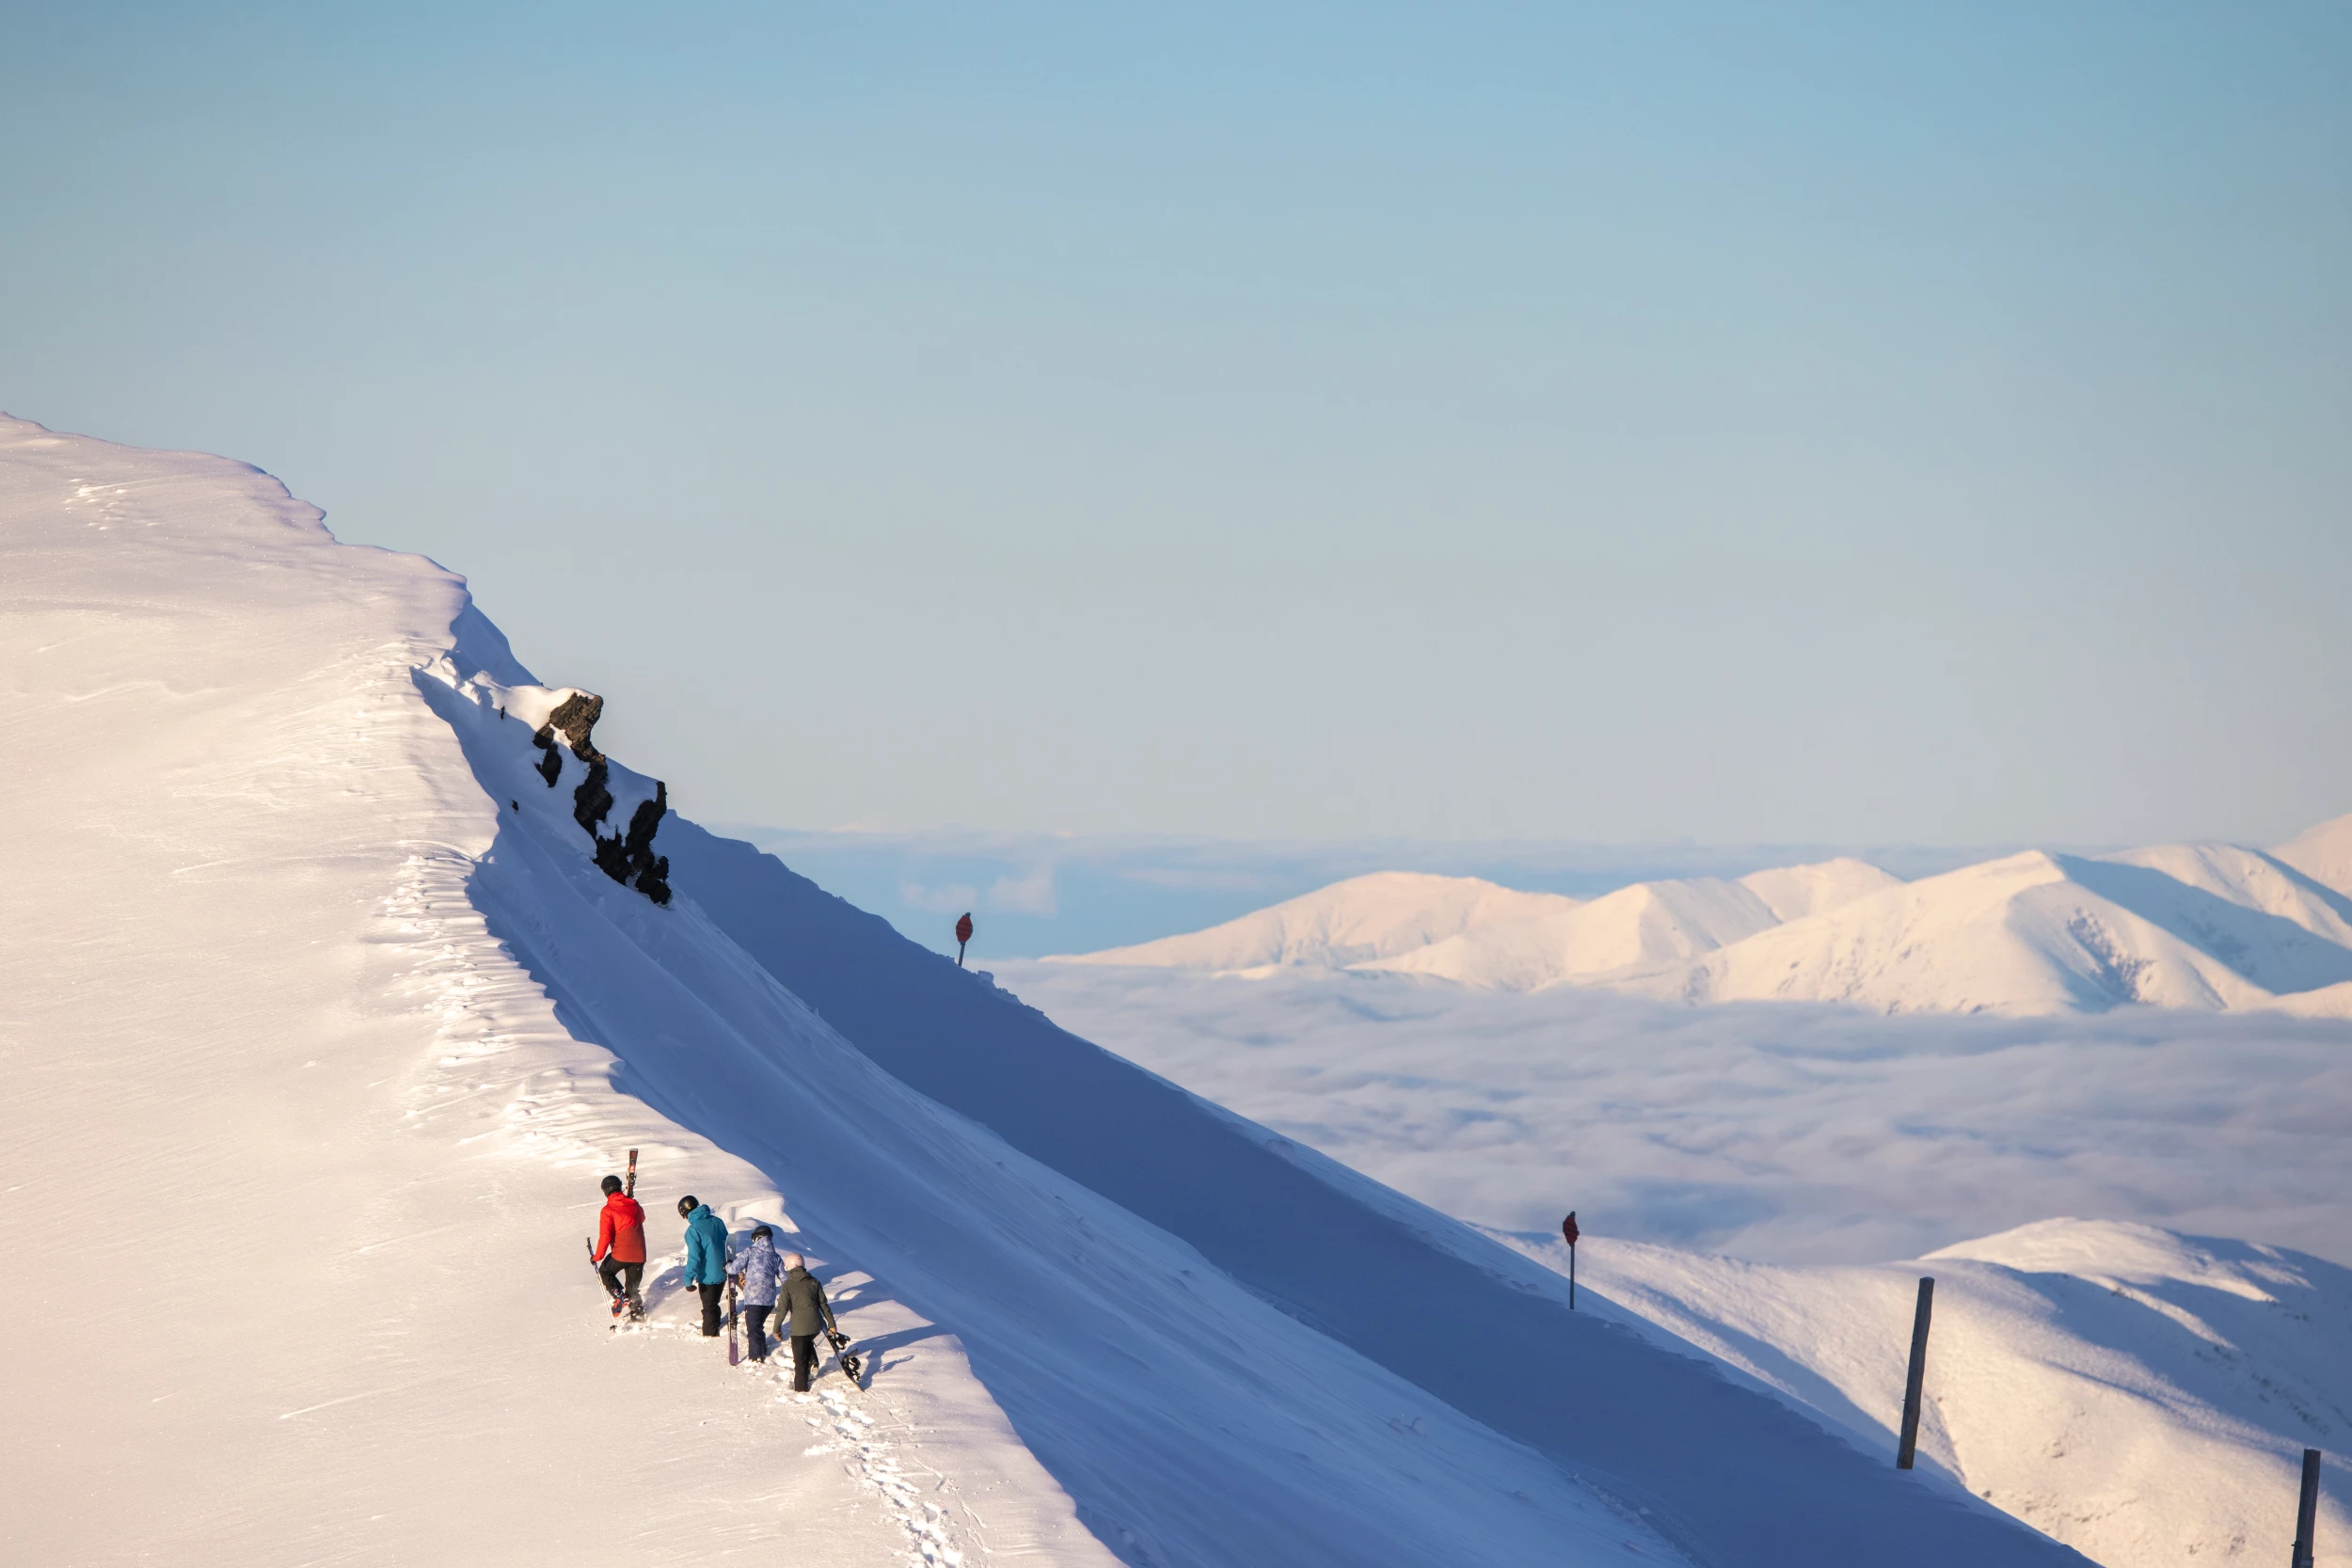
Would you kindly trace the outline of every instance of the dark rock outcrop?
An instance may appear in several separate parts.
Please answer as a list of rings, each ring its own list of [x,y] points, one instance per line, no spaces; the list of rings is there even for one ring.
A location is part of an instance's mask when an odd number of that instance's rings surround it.
[[[610,762],[593,744],[593,729],[601,715],[602,697],[577,691],[557,706],[532,738],[544,753],[538,770],[550,789],[557,784],[563,768],[558,741],[587,765],[587,774],[575,790],[573,816],[593,840],[595,863],[614,880],[642,893],[659,906],[669,904],[668,860],[652,852],[653,840],[666,810],[666,784],[656,780],[654,796],[636,806],[626,831],[609,837],[601,831],[616,800],[610,787]]]
[[[615,801],[608,786],[610,768],[604,758],[599,757],[589,764],[587,775],[575,791],[574,818],[584,830],[594,835]]]
[[[590,764],[604,760],[602,754],[594,747],[592,739],[593,728],[600,718],[603,701],[600,696],[583,692],[575,692],[553,710],[540,733],[559,733],[575,754]]]
[[[667,905],[672,894],[667,882],[669,864],[667,858],[654,854],[652,847],[655,834],[666,811],[666,785],[657,780],[655,796],[637,804],[625,833],[609,838],[591,831],[596,842],[595,862],[614,879],[635,888],[658,905]],[[612,799],[606,795],[607,810]]]

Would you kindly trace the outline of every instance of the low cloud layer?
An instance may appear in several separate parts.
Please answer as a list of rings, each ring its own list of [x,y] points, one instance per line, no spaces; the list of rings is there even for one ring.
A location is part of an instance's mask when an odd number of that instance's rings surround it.
[[[1548,1231],[1573,1207],[1589,1231],[1786,1262],[1893,1259],[2057,1214],[2143,1221],[2180,1230],[2289,1244],[2352,1261],[2352,1142],[2342,1135],[2344,1107],[2352,1104],[2352,1026],[2344,1022],[2127,1009],[2091,1019],[1885,1018],[1828,1006],[1755,1004],[1695,1009],[1594,991],[1486,994],[1403,976],[1295,973],[1257,978],[1008,962],[1000,979],[1073,1031],[1460,1217],[1513,1230]]]

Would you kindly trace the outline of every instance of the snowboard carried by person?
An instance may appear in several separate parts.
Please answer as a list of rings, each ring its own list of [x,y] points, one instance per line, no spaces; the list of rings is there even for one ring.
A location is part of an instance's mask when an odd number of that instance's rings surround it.
[[[793,1358],[793,1387],[796,1392],[807,1392],[818,1360],[816,1342],[820,1333],[838,1353],[850,1343],[839,1330],[822,1286],[806,1269],[804,1259],[799,1253],[787,1253],[780,1259],[786,1268],[775,1310],[783,1335],[788,1338]],[[854,1355],[842,1354],[843,1371],[855,1383],[859,1365]]]
[[[826,1330],[826,1338],[836,1355],[844,1372],[854,1386],[860,1385],[863,1367],[861,1356],[851,1349],[853,1342],[835,1326]]]

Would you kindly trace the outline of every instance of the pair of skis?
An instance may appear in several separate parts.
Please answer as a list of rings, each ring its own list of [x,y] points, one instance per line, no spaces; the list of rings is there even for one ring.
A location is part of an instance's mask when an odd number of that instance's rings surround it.
[[[632,1197],[637,1169],[639,1149],[633,1148],[628,1150],[628,1161],[624,1195]],[[619,1328],[622,1316],[621,1298],[615,1298],[612,1312],[614,1320],[612,1326],[616,1332]],[[593,1270],[597,1266],[595,1238],[588,1238],[585,1243]],[[629,1321],[637,1321],[643,1317],[642,1308],[630,1313]]]

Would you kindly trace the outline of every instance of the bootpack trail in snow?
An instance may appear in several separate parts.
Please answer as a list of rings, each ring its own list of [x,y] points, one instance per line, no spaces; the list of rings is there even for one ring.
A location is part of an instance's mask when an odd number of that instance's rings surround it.
[[[595,750],[585,692],[538,684],[450,573],[420,558],[340,544],[268,475],[218,458],[126,449],[0,421],[4,724],[26,835],[0,955],[23,1235],[36,1257],[80,1256],[93,1227],[136,1241],[141,1278],[261,1281],[206,1294],[159,1335],[141,1299],[41,1271],[0,1360],[18,1407],[0,1442],[12,1479],[0,1527],[29,1561],[574,1561],[623,1534],[646,1563],[783,1547],[836,1565],[1002,1556],[1144,1565],[1620,1562],[2021,1564],[2082,1560],[1931,1473],[1900,1476],[1718,1364],[1551,1301],[1542,1264],[1105,1053],[760,855],[672,814],[664,786]],[[592,1329],[567,1233],[624,1148],[644,1148],[655,1212],[683,1191],[711,1194],[734,1242],[765,1222],[835,1288],[872,1383],[796,1398],[708,1354],[677,1258],[646,1265],[644,1332]]]

